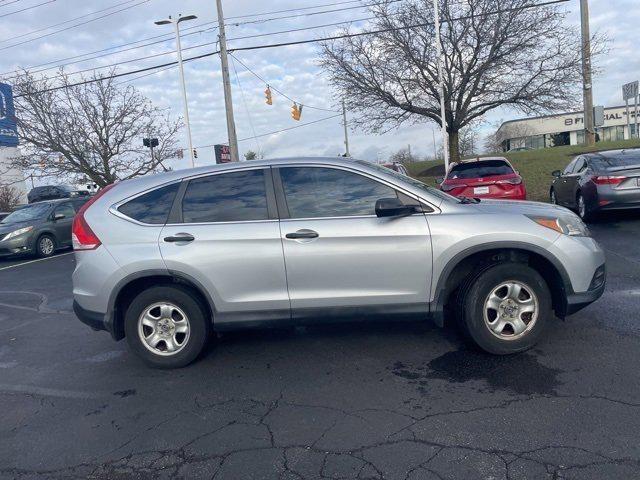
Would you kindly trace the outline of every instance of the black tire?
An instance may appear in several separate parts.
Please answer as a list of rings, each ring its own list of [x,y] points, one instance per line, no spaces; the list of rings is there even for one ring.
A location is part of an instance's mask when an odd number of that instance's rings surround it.
[[[503,355],[518,353],[530,349],[537,343],[544,331],[546,325],[553,316],[552,301],[550,291],[543,277],[535,270],[525,264],[508,262],[488,266],[469,276],[463,286],[459,297],[460,307],[459,311],[460,319],[464,326],[464,330],[473,341],[484,350],[492,354]],[[524,284],[532,289],[538,301],[538,308],[537,317],[533,325],[524,332],[522,336],[509,339],[500,338],[493,333],[485,321],[485,302],[491,292],[503,283],[509,281],[516,281]]]
[[[579,192],[576,197],[576,208],[578,214],[584,222],[590,222],[593,218],[593,212],[589,208],[583,195]],[[582,206],[581,204],[582,201]]]
[[[47,258],[52,256],[55,252],[57,248],[57,242],[54,236],[50,234],[42,234],[37,240],[35,246],[35,251],[36,255],[40,258]]]
[[[171,369],[184,367],[191,363],[201,354],[208,342],[211,330],[211,320],[204,305],[187,289],[177,286],[160,286],[149,288],[136,296],[127,309],[125,315],[125,335],[130,349],[148,365],[155,368]],[[138,323],[141,316],[150,306],[160,302],[167,302],[173,304],[184,312],[188,320],[189,328],[189,335],[181,349],[174,354],[168,356],[152,352],[143,342],[138,331]]]

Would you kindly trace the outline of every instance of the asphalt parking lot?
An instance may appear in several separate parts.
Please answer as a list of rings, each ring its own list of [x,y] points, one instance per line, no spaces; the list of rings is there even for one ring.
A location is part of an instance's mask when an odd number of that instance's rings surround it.
[[[617,215],[610,221],[591,225],[592,232],[606,250],[609,274],[605,297],[564,322],[554,321],[540,347],[523,355],[501,358],[485,355],[467,346],[453,330],[441,330],[428,324],[347,325],[225,334],[213,342],[207,355],[196,364],[178,371],[149,370],[104,332],[97,333],[82,325],[71,312],[71,277],[75,259],[70,253],[39,262],[0,261],[0,478],[214,478],[237,479],[267,478],[502,479],[632,479],[640,476],[640,215]]]

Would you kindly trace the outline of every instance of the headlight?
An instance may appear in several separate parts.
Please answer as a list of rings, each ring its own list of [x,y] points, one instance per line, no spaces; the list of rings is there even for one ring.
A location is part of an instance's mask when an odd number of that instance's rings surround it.
[[[551,217],[527,215],[528,218],[540,225],[551,229],[565,235],[583,237],[589,237],[590,233],[587,227],[578,216],[573,216]]]
[[[16,237],[29,232],[33,230],[34,226],[28,226],[11,232],[5,236],[3,240],[9,240]]]

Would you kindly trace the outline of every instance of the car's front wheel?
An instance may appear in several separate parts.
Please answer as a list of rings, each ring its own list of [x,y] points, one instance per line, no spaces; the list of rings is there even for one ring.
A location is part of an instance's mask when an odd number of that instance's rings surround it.
[[[56,247],[56,239],[52,235],[46,234],[42,234],[38,239],[36,243],[36,253],[38,257],[43,258],[50,257],[55,253]]]
[[[477,273],[468,279],[463,293],[461,315],[467,331],[472,339],[483,349],[488,352],[501,355],[522,352],[534,346],[542,334],[546,324],[553,315],[551,295],[545,280],[537,271],[525,264],[509,262],[491,266]]]
[[[203,350],[208,340],[211,326],[206,309],[188,290],[173,286],[159,286],[147,289],[138,295],[127,308],[125,316],[125,335],[130,348],[149,365],[158,368],[176,368],[183,367],[194,361]]]
[[[552,204],[557,205],[558,203],[556,194],[555,189],[551,189],[550,194],[550,201]]]

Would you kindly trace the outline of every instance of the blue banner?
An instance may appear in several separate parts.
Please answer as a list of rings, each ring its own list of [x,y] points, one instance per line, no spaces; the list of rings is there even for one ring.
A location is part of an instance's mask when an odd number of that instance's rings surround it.
[[[9,147],[16,147],[18,144],[18,138],[15,113],[12,90],[11,86],[0,82],[0,146]]]

